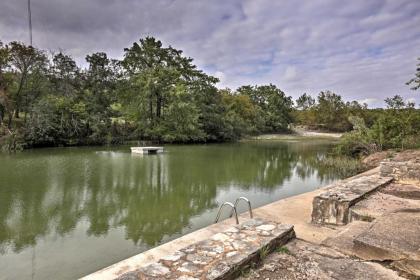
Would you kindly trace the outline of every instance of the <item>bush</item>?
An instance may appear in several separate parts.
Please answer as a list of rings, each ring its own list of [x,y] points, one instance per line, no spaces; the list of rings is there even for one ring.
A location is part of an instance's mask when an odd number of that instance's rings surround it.
[[[328,156],[319,161],[319,166],[327,168],[331,170],[336,174],[338,174],[341,178],[345,178],[350,177],[365,171],[368,169],[367,166],[362,163],[361,160],[349,157],[341,156]]]
[[[349,120],[353,126],[353,130],[343,135],[339,144],[336,150],[338,154],[354,156],[367,155],[379,151],[389,149],[404,149],[420,147],[420,111],[415,109],[412,103],[405,103],[399,95],[386,99],[388,106],[387,110],[383,110],[370,128],[367,127],[363,119],[359,117],[350,117]]]
[[[16,131],[8,133],[7,134],[1,137],[0,138],[0,147],[2,151],[6,151],[11,152],[16,151],[23,150],[24,146],[24,144],[23,140],[20,136],[20,134]]]

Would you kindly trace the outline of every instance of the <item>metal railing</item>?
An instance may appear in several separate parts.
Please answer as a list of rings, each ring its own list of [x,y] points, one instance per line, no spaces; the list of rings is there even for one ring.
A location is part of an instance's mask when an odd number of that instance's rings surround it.
[[[231,207],[232,209],[229,217],[232,217],[234,213],[236,221],[236,224],[239,224],[238,214],[237,211],[237,207],[240,201],[242,200],[246,202],[247,202],[250,216],[251,220],[253,217],[253,215],[251,203],[246,197],[240,197],[236,199],[235,204],[233,204],[230,202],[224,202],[220,207],[217,214],[215,221],[216,224],[219,220],[221,213],[222,210],[226,205]]]
[[[238,204],[242,199],[244,201],[247,202],[248,206],[248,208],[251,220],[253,218],[253,214],[252,210],[251,203],[246,197],[240,197],[238,198],[237,198],[234,205],[235,209],[235,211],[236,211]],[[233,212],[232,210],[230,217],[232,217],[233,213]]]
[[[230,202],[224,202],[220,207],[215,220],[215,223],[217,223],[219,219],[221,214],[221,210],[222,210],[225,205],[226,207],[226,205],[231,207],[232,209],[231,215],[232,217],[233,213],[235,214],[236,222],[236,224],[239,224],[238,216],[237,214],[236,207]]]

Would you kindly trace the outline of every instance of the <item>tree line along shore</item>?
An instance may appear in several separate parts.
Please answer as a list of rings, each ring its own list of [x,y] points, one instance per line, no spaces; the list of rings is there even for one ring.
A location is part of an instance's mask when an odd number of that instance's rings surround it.
[[[304,126],[314,130],[344,133],[337,148],[337,153],[351,155],[366,154],[392,148],[415,148],[420,146],[420,110],[412,103],[397,95],[385,99],[387,107],[382,109],[372,109],[356,101],[347,102],[338,94],[327,90],[319,93],[315,98],[305,93],[295,100],[273,84],[256,86],[244,85],[234,90],[216,88],[218,79],[199,70],[191,58],[184,56],[182,51],[163,44],[153,37],[146,37],[125,49],[121,60],[113,59],[103,52],[87,54],[85,66],[79,66],[71,56],[62,52],[51,53],[19,42],[0,43],[0,145],[3,150],[16,150],[26,148],[52,146],[118,144],[131,140],[146,140],[162,143],[199,143],[235,141],[247,136],[275,133],[289,133],[291,124]],[[420,65],[413,79],[407,79],[413,90],[418,90],[420,83]]]

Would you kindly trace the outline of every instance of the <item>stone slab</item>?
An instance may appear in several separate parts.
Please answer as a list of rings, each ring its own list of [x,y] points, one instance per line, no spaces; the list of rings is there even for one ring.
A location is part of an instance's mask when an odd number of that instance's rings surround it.
[[[321,244],[331,248],[345,254],[350,256],[354,256],[358,257],[355,251],[354,246],[354,239],[364,232],[369,229],[372,224],[370,222],[358,221],[354,221],[341,228],[339,232],[336,235],[326,238]]]
[[[365,199],[358,202],[350,208],[350,221],[365,221],[370,222],[379,217],[388,213],[394,212],[398,210],[407,209],[415,209],[420,208],[420,200],[414,200],[397,197],[393,195],[387,194],[380,192],[376,192],[371,195]]]
[[[377,174],[369,176],[359,177],[352,180],[342,181],[335,183],[324,192],[314,198],[312,208],[312,223],[321,224],[344,225],[348,223],[350,218],[349,212],[349,208],[356,203],[372,192],[384,186],[392,181],[394,177],[383,177]]]
[[[386,186],[380,190],[380,192],[402,198],[420,200],[420,182],[417,184],[411,184],[391,183],[392,184]]]
[[[409,267],[412,271],[406,271],[420,277],[420,209],[415,210],[404,210],[382,216],[374,221],[369,229],[362,233],[354,239],[354,247],[358,256],[366,260],[385,261],[395,261],[394,265],[402,267],[405,266]]]
[[[394,280],[405,279],[399,276],[395,271],[388,269],[376,263],[356,260],[329,248],[322,246],[295,239],[282,248],[265,259],[260,267],[253,269],[244,275],[238,278],[238,280],[260,279],[279,280],[313,279],[322,280],[350,279],[355,280],[380,279],[385,280]]]
[[[295,236],[294,230],[292,225],[280,224],[273,222],[269,222],[259,219],[253,219],[214,235],[209,239],[204,240],[191,245],[174,252],[170,255],[162,258],[157,262],[133,271],[124,274],[116,279],[121,280],[146,279],[223,279],[229,279],[239,273],[241,268],[251,262],[259,258],[261,254],[266,254],[277,247],[285,244]]]

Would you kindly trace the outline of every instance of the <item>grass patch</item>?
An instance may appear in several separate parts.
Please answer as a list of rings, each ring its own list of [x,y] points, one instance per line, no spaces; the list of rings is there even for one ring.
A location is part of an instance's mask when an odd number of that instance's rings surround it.
[[[284,246],[283,246],[276,248],[275,252],[283,254],[290,254],[290,252],[288,248]]]
[[[342,156],[328,156],[319,160],[319,165],[322,169],[322,167],[327,168],[331,171],[338,175],[342,178],[350,177],[365,171],[368,169],[365,164],[364,165],[360,159]]]
[[[260,261],[264,260],[269,254],[270,252],[270,248],[267,246],[263,246],[265,247],[262,247],[259,253]]]

